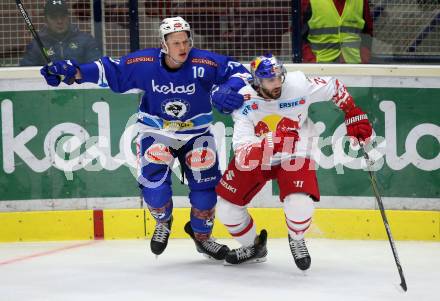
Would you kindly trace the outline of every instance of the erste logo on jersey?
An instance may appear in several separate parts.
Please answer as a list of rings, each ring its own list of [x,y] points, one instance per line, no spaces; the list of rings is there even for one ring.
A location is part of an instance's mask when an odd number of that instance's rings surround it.
[[[164,113],[172,117],[177,118],[181,118],[185,116],[189,110],[190,109],[190,105],[187,101],[180,99],[175,98],[177,99],[168,99],[162,102],[161,106]]]
[[[216,159],[216,154],[212,149],[204,147],[200,147],[195,149],[194,149],[186,155],[186,163],[188,167],[192,170],[197,171],[201,171],[206,170],[210,168],[215,165]]]
[[[258,103],[255,101],[245,105],[241,112],[244,115],[248,115],[251,111],[255,111],[259,109],[259,107]]]
[[[279,109],[286,109],[293,108],[298,106],[303,105],[307,102],[306,101],[304,97],[301,97],[296,99],[285,101],[280,101],[279,104]]]
[[[194,83],[187,85],[188,86],[182,85],[178,86],[174,86],[174,83],[170,82],[169,81],[169,85],[163,84],[165,85],[156,84],[153,78],[152,83],[152,91],[155,92],[165,94],[174,93],[178,93],[191,95],[195,93],[196,88]]]

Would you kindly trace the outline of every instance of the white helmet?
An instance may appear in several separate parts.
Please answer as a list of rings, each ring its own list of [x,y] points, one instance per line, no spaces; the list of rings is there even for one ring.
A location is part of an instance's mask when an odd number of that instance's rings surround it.
[[[167,53],[169,52],[165,43],[165,36],[168,34],[176,32],[187,31],[189,34],[191,46],[192,48],[192,42],[191,31],[189,23],[185,21],[182,17],[178,16],[176,17],[166,18],[162,20],[159,29],[161,41],[165,44],[164,48],[162,48],[162,52]]]

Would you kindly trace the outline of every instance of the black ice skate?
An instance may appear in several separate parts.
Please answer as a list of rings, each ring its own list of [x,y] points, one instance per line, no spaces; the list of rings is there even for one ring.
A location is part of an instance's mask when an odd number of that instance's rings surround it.
[[[150,245],[151,249],[151,250],[155,255],[159,255],[163,253],[163,252],[167,246],[168,240],[170,235],[173,218],[171,215],[171,218],[166,222],[156,222],[155,230],[151,239]]]
[[[246,263],[257,263],[266,261],[267,250],[266,246],[267,240],[267,233],[264,229],[260,231],[260,235],[256,237],[254,245],[247,247],[242,247],[232,250],[228,252],[225,259],[226,263],[232,265]]]
[[[209,258],[217,260],[224,260],[225,257],[229,249],[226,245],[218,244],[220,243],[215,242],[213,238],[210,238],[206,240],[197,240],[195,237],[194,232],[191,226],[190,222],[187,222],[184,228],[185,232],[192,238],[195,243],[198,252],[203,254]]]
[[[299,269],[304,271],[310,268],[311,262],[311,258],[308,252],[308,250],[305,243],[304,238],[303,238],[299,240],[292,239],[290,235],[288,235],[289,245],[294,259],[296,264]]]

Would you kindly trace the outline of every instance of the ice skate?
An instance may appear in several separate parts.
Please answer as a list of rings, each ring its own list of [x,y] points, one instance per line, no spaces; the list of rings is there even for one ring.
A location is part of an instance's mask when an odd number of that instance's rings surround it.
[[[172,215],[169,220],[166,222],[156,222],[155,230],[151,239],[150,245],[152,253],[154,253],[156,256],[162,254],[166,247],[167,247],[168,241],[170,235],[173,218]]]
[[[310,268],[311,262],[311,258],[308,252],[308,250],[305,243],[304,238],[297,240],[293,239],[289,234],[288,236],[289,244],[295,263],[299,269],[304,271]]]
[[[220,244],[216,242],[212,237],[206,240],[197,240],[195,237],[194,232],[191,226],[190,222],[187,222],[184,228],[185,232],[192,238],[195,243],[198,252],[203,254],[209,258],[217,260],[224,260],[226,255],[229,250],[229,248],[225,245]]]
[[[246,247],[242,247],[229,251],[226,256],[225,261],[225,265],[233,265],[245,263],[258,263],[266,261],[267,251],[266,245],[267,241],[267,232],[263,229],[257,237],[256,237],[254,245]]]

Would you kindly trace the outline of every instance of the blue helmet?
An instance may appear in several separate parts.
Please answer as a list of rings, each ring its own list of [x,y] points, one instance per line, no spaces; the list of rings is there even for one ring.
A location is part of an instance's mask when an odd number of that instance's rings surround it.
[[[261,79],[270,78],[281,76],[284,82],[284,75],[285,77],[286,70],[283,65],[276,57],[271,54],[265,54],[267,55],[260,56],[254,59],[250,64],[251,73],[253,78],[253,83],[256,87],[261,85]]]

